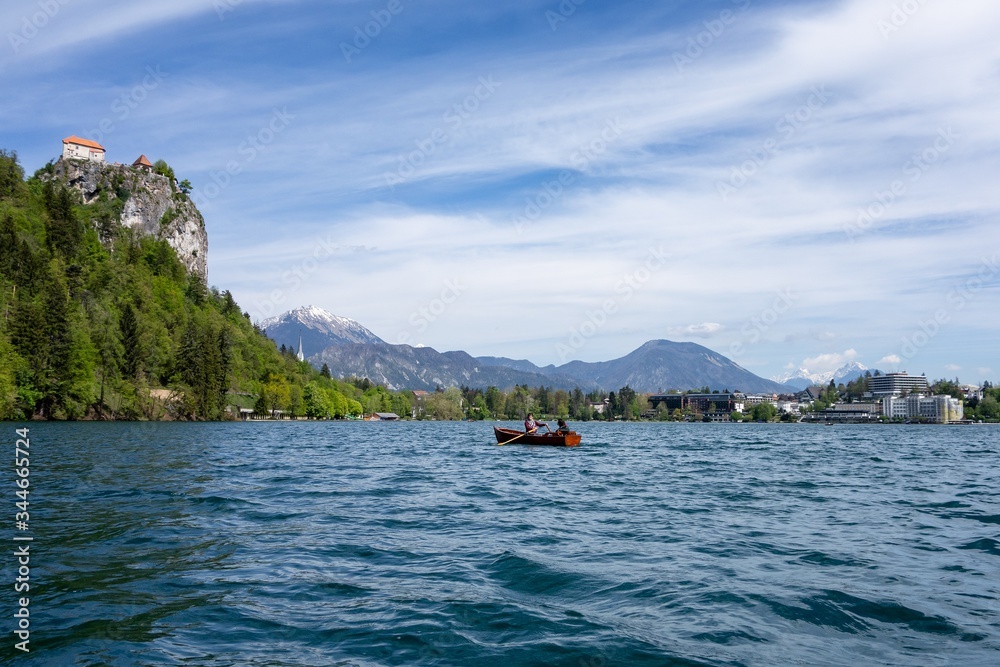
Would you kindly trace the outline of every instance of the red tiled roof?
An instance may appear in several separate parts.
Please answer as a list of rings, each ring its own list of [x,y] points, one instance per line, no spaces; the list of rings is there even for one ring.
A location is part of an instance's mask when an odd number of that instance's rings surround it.
[[[152,167],[152,164],[144,154],[137,159],[135,161],[131,166],[145,166]]]
[[[96,149],[101,151],[105,151],[104,147],[99,144],[99,143],[72,135],[62,140],[64,144],[70,143]]]

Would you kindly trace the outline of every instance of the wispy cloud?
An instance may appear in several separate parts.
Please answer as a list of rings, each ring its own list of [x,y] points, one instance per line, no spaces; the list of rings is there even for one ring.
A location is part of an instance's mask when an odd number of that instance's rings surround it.
[[[725,328],[722,324],[709,322],[695,324],[679,327],[667,327],[667,333],[671,336],[675,336],[684,338],[688,337],[705,338],[710,338],[721,331]]]
[[[93,128],[152,65],[165,73],[164,82],[106,140],[112,158],[163,157],[200,189],[216,181],[235,160],[241,168],[224,190],[203,205],[212,242],[209,274],[250,308],[282,284],[289,307],[311,302],[352,317],[389,339],[408,326],[406,319],[457,274],[468,281],[462,298],[420,333],[427,345],[555,362],[554,346],[653,246],[664,245],[672,259],[579,351],[591,360],[612,358],[660,334],[708,341],[721,352],[742,344],[741,364],[765,376],[801,359],[823,366],[884,355],[947,298],[956,278],[978,266],[984,249],[1000,247],[1000,195],[992,182],[1000,149],[1000,45],[995,38],[1000,6],[989,2],[928,3],[887,34],[893,3],[862,0],[750,3],[692,63],[677,69],[672,58],[726,8],[742,9],[742,3],[607,6],[587,2],[554,31],[544,15],[553,3],[526,0],[487,7],[455,2],[407,6],[358,57],[346,62],[338,45],[381,7],[349,2],[230,2],[222,20],[211,1],[186,0],[152,5],[113,1],[95,8],[68,2],[23,49],[0,56],[0,84],[19,93],[0,109],[0,122],[18,133],[7,140],[32,170],[57,153],[60,136]],[[952,336],[1000,327],[1000,318],[980,297],[953,314],[949,329],[921,350],[921,363],[978,368],[997,346],[954,354]],[[286,273],[311,255],[321,237],[364,252],[339,251],[290,289]],[[278,109],[295,118],[248,162],[239,149]],[[797,295],[794,308],[755,332],[752,346],[744,328],[772,307],[776,292],[789,289]],[[36,3],[15,1],[0,9],[4,25],[17,26]],[[519,232],[511,221],[547,195],[544,211]],[[845,234],[875,202],[883,208],[858,234]],[[390,187],[385,174],[399,174],[411,157],[421,163]],[[928,152],[948,129],[954,138],[945,151]],[[737,174],[744,180],[723,199],[718,189]],[[622,128],[611,140],[601,139],[610,121]],[[487,95],[475,95],[484,80],[498,83]],[[563,178],[557,197],[544,189]],[[830,353],[832,340],[852,349]]]

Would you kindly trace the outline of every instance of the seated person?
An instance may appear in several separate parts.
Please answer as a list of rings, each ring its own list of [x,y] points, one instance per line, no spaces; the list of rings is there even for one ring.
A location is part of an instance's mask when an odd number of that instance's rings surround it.
[[[557,423],[558,427],[556,431],[557,434],[567,434],[571,432],[571,430],[563,419],[559,419]]]
[[[548,429],[547,423],[535,421],[532,413],[529,413],[526,418],[524,424],[526,433],[536,432],[540,427],[544,426]]]

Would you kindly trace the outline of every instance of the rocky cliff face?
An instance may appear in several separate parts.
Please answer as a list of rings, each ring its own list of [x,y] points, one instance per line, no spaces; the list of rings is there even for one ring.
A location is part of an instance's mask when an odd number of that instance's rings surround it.
[[[78,160],[60,160],[54,164],[54,175],[82,193],[84,203],[92,204],[103,196],[123,200],[119,223],[142,234],[166,240],[189,271],[207,279],[208,240],[203,217],[189,197],[178,190],[168,177],[125,165]]]

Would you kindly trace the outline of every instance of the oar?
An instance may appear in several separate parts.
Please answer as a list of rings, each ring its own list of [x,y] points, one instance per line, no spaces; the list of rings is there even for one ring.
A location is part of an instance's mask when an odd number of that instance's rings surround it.
[[[524,436],[537,431],[537,428],[530,431],[527,431],[505,442],[497,442],[498,446],[503,446],[504,444],[508,444]]]

